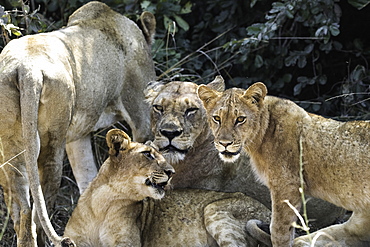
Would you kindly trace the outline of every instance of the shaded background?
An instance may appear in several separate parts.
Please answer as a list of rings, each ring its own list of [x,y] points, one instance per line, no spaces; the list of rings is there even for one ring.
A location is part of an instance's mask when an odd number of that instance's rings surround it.
[[[142,11],[149,11],[155,14],[157,22],[157,32],[152,50],[159,81],[184,80],[199,83],[209,83],[218,73],[223,76],[228,87],[247,87],[256,81],[262,81],[268,86],[269,94],[291,99],[308,111],[341,120],[370,119],[370,74],[369,69],[370,47],[370,7],[367,0],[285,0],[278,2],[267,0],[112,0],[102,1],[118,12],[137,22]],[[85,0],[64,1],[60,0],[0,0],[0,51],[12,39],[28,34],[51,31],[60,28],[67,23],[69,15],[76,9],[89,1]],[[66,159],[65,170],[56,208],[52,220],[60,235],[79,195]],[[0,229],[8,229],[0,242],[0,246],[15,246],[14,233],[6,221],[7,210],[4,204],[0,205]],[[104,160],[104,131],[93,136],[98,160]]]

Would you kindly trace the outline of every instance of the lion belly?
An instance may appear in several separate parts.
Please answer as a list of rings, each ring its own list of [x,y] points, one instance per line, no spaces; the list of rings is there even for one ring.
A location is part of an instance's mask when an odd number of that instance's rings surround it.
[[[370,183],[367,182],[370,175],[369,165],[370,157],[370,145],[367,140],[370,140],[370,122],[350,122],[344,123],[323,118],[316,116],[312,116],[313,122],[312,130],[306,135],[303,147],[303,155],[304,169],[306,173],[305,178],[312,195],[326,200],[352,211],[370,204]]]

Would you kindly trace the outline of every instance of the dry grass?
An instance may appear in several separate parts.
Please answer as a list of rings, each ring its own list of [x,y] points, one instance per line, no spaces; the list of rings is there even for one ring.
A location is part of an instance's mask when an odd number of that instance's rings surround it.
[[[79,195],[78,188],[76,184],[71,170],[67,160],[66,161],[63,170],[63,175],[61,185],[57,197],[56,205],[53,212],[51,216],[51,220],[58,234],[62,235],[66,224],[78,199]],[[4,202],[3,194],[1,189],[0,194],[0,227],[2,230],[5,226],[5,232],[0,242],[0,247],[16,247],[16,236],[15,232],[13,228],[13,223],[11,219],[9,221],[7,225],[3,225],[6,221],[7,212],[7,208]]]
[[[63,168],[63,174],[60,188],[57,197],[53,213],[51,215],[51,221],[56,231],[59,235],[63,234],[65,226],[76,204],[79,197],[79,191],[67,158],[66,157]],[[100,167],[104,161],[108,156],[108,151],[105,140],[105,136],[109,129],[114,128],[118,128],[123,130],[127,133],[131,133],[130,129],[127,126],[129,125],[118,123],[108,128],[95,132],[92,138],[93,148],[98,166]],[[4,201],[2,189],[0,185],[0,233],[5,226],[5,231],[3,236],[0,240],[0,247],[16,247],[16,235],[13,227],[13,223],[10,218],[8,224],[5,225],[7,217],[7,208]]]

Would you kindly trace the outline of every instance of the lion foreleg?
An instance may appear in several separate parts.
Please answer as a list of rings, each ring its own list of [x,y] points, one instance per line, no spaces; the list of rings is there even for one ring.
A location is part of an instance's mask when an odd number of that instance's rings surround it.
[[[297,219],[296,212],[290,207],[293,207],[299,211],[301,206],[301,203],[298,191],[296,192],[294,191],[294,187],[290,185],[281,185],[280,184],[281,188],[285,188],[285,191],[281,190],[282,191],[271,190],[272,204],[272,213],[270,229],[271,233],[271,239],[273,246],[282,247],[288,246],[292,246],[292,241],[294,237],[295,231],[293,224]],[[278,174],[275,176],[279,176]]]
[[[67,153],[69,161],[73,171],[73,173],[79,188],[79,190],[81,195],[88,185],[97,174],[97,168],[92,149],[90,135],[88,135],[75,141],[67,143],[66,148]]]
[[[204,212],[204,219],[206,228],[209,234],[215,239],[219,246],[258,246],[258,242],[247,234],[245,227],[246,224],[249,219],[261,216],[263,213],[269,211],[262,205],[258,206],[259,203],[249,198],[245,197],[246,198],[229,198],[217,201],[206,206]],[[250,211],[250,208],[260,212],[255,213]]]

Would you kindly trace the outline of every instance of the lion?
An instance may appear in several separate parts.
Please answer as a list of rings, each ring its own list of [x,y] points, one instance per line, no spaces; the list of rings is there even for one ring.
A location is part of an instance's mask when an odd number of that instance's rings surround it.
[[[255,179],[248,156],[242,153],[240,158],[232,162],[224,162],[213,145],[214,137],[207,121],[207,115],[202,102],[197,95],[197,84],[191,82],[175,81],[167,83],[152,81],[146,89],[145,95],[152,108],[151,115],[151,127],[154,137],[153,142],[164,156],[175,169],[177,174],[172,181],[173,188],[193,188],[229,192],[241,192],[256,199],[271,209],[270,193],[267,188]],[[312,222],[312,227],[321,228],[333,223],[345,213],[342,209],[319,199],[313,199],[308,202],[308,211],[309,217],[317,220]],[[215,90],[223,91],[225,87],[222,77],[216,77],[212,84]]]
[[[6,195],[6,202],[11,211],[11,216],[14,222],[18,246],[36,246],[35,235],[32,224],[29,188],[42,225],[51,229],[46,231],[56,245],[61,239],[53,232],[47,216],[43,195],[50,210],[52,206],[61,180],[62,164],[66,149],[81,193],[97,173],[90,141],[90,133],[98,129],[109,126],[117,121],[124,120],[130,125],[134,140],[143,141],[151,138],[149,110],[144,100],[143,91],[148,82],[156,78],[149,42],[153,38],[155,26],[155,17],[147,12],[143,13],[141,20],[144,28],[144,32],[132,21],[110,9],[107,5],[99,2],[90,2],[77,10],[70,16],[68,24],[65,28],[53,32],[26,36],[12,41],[5,47],[0,55],[0,102],[0,136],[3,147],[2,164],[10,160],[11,165],[6,165],[1,169],[0,181]],[[38,246],[44,246],[39,237]],[[42,231],[38,223],[38,232]]]
[[[254,172],[263,183],[270,189],[272,202],[271,237],[273,246],[293,246],[292,238],[294,231],[292,224],[297,217],[293,210],[289,207],[288,203],[299,209],[302,203],[300,188],[302,183],[304,192],[332,203],[353,212],[349,220],[343,224],[338,224],[321,229],[313,234],[300,237],[294,240],[294,246],[310,246],[310,240],[315,238],[317,246],[323,246],[331,242],[335,245],[346,246],[370,246],[370,185],[368,181],[370,176],[369,162],[370,158],[370,121],[361,121],[341,122],[308,113],[291,101],[267,95],[267,87],[259,81],[246,89],[233,88],[220,92],[201,84],[198,89],[198,95],[207,110],[209,124],[215,136],[214,144],[224,162],[232,161],[238,158],[243,150],[250,155]]]
[[[98,174],[81,196],[65,228],[65,235],[71,238],[78,247],[123,246],[190,246],[265,246],[253,239],[246,233],[245,226],[248,220],[254,217],[261,217],[266,220],[270,217],[270,212],[267,208],[257,201],[240,193],[223,193],[211,191],[193,190],[179,190],[164,192],[169,188],[171,179],[176,176],[174,169],[154,147],[131,141],[129,136],[123,130],[113,129],[107,133],[106,139],[109,150],[109,156],[102,166]]]

